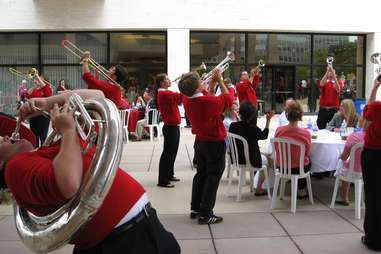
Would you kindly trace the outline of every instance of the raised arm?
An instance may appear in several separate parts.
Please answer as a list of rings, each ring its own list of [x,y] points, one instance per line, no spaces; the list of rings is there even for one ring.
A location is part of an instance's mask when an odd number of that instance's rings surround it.
[[[56,181],[58,188],[64,197],[68,199],[74,196],[79,189],[81,184],[83,171],[82,170],[82,157],[79,140],[76,130],[73,114],[69,109],[69,104],[64,104],[62,111],[59,110],[58,104],[54,104],[54,106],[51,115],[53,128],[62,136],[60,148],[59,152],[53,160],[53,167]]]
[[[374,85],[371,92],[370,96],[368,100],[368,103],[374,102],[376,99],[377,92],[379,87],[381,83],[381,82],[377,80],[377,77],[374,82]]]
[[[326,82],[328,77],[329,67],[327,67],[326,73],[324,75],[321,79],[319,84],[321,88],[322,87],[323,87]]]

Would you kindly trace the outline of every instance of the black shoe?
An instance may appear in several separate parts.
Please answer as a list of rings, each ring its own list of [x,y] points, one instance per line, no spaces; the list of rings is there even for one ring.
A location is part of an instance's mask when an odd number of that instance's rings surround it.
[[[375,251],[379,251],[381,250],[381,246],[375,246],[372,244],[371,244],[367,241],[367,237],[365,235],[361,237],[361,241],[363,245],[364,244],[368,249]]]
[[[198,218],[199,215],[197,211],[191,210],[190,215],[190,219],[194,219]]]
[[[199,217],[198,220],[198,224],[204,225],[205,224],[214,224],[219,223],[223,221],[223,218],[219,216],[213,215],[212,215],[208,217]]]
[[[176,186],[170,183],[162,184],[160,183],[156,185],[159,187],[170,188],[172,188]]]
[[[180,180],[180,179],[173,176],[173,177],[170,178],[169,181],[179,182]]]

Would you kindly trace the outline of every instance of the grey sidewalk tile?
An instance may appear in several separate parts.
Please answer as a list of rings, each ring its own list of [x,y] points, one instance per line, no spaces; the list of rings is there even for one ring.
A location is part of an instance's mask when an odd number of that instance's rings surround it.
[[[218,254],[246,253],[275,254],[273,253],[292,254],[300,254],[300,252],[291,240],[287,237],[272,237],[270,238],[250,238],[228,239],[216,239],[215,241],[216,247]]]
[[[333,234],[319,235],[297,236],[293,237],[294,240],[302,250],[306,254],[322,254],[320,253],[329,254],[347,254],[351,253],[355,254],[376,253],[369,250],[361,243],[360,239],[362,234],[360,233],[351,233],[347,234]]]
[[[276,218],[290,235],[318,234],[346,233],[356,233],[360,231],[351,224],[343,219],[332,211],[314,211],[312,212],[296,212],[296,215],[289,212],[279,213],[273,213]]]
[[[224,219],[223,223],[215,224],[211,225],[212,232],[214,238],[234,238],[257,237],[286,236],[286,233],[272,215],[268,213],[243,213],[239,214],[220,214]]]

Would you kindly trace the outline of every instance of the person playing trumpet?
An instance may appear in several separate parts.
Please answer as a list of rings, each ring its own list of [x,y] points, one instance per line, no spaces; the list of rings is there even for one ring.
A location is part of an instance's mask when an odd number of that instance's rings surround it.
[[[80,63],[82,64],[83,79],[87,84],[89,89],[98,89],[104,92],[105,97],[109,99],[114,102],[118,109],[127,109],[131,107],[127,100],[123,98],[122,90],[121,87],[107,80],[100,80],[91,74],[89,66],[90,52],[86,51],[83,56]],[[108,71],[108,76],[114,81],[122,86],[126,91],[128,88],[124,86],[126,80],[128,75],[127,71],[122,65],[118,64],[110,67]]]
[[[241,72],[240,79],[240,81],[236,84],[236,88],[239,101],[240,105],[241,104],[246,101],[250,101],[254,107],[255,106],[257,109],[257,101],[256,90],[259,84],[260,80],[260,68],[261,67],[257,66],[250,71],[250,77],[249,74],[245,70]]]
[[[34,76],[33,81],[33,86],[28,92],[27,97],[28,99],[45,97],[49,97],[53,95],[53,91],[47,78],[41,75],[41,76],[38,75],[38,71],[36,69],[32,69],[33,75]],[[42,146],[47,136],[48,131],[49,127],[49,119],[42,115],[38,115],[29,119],[30,128],[35,135],[37,141],[36,144],[37,147]]]
[[[179,90],[184,96],[183,102],[186,114],[192,125],[192,133],[196,135],[196,139],[194,144],[197,166],[197,172],[193,178],[190,219],[195,219],[198,217],[198,224],[212,224],[221,222],[223,218],[214,214],[213,210],[215,203],[218,186],[225,167],[225,154],[226,148],[225,144],[226,130],[224,127],[221,116],[224,111],[232,106],[233,99],[221,78],[221,73],[217,68],[213,74],[211,84],[218,83],[221,89],[221,96],[216,96],[212,95],[206,91],[201,82],[200,76],[195,72],[185,73],[179,82]],[[213,91],[213,87],[208,87]]]
[[[46,111],[51,111],[52,126],[61,136],[61,140],[35,150],[28,140],[23,139],[13,142],[6,136],[4,131],[0,128],[0,187],[7,186],[20,207],[24,207],[30,212],[36,215],[43,216],[51,213],[72,199],[81,188],[81,182],[89,169],[96,149],[91,149],[85,153],[80,152],[85,147],[76,130],[75,121],[71,110],[67,104],[73,90],[46,98],[33,98],[21,106],[19,113],[21,120],[40,113],[37,108]],[[72,253],[77,254],[98,253],[107,254],[130,253],[135,254],[148,253],[180,253],[180,248],[174,236],[163,227],[157,216],[155,209],[151,207],[145,190],[142,185],[123,170],[119,168],[109,191],[97,212],[72,239],[70,243],[75,245]],[[81,96],[83,100],[104,97],[100,90],[74,90],[77,95]],[[13,126],[17,125],[14,120]]]
[[[325,129],[328,122],[329,123],[335,114],[338,110],[340,106],[340,95],[342,87],[342,84],[338,82],[335,69],[333,68],[331,64],[328,64],[327,69],[319,84],[320,92],[320,104],[317,121],[317,125],[319,129]]]

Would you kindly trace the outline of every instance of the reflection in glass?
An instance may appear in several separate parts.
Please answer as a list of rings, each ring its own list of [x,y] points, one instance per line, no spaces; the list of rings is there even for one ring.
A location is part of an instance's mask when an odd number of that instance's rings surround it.
[[[314,64],[325,64],[327,56],[329,55],[333,56],[335,60],[333,64],[363,64],[363,52],[364,48],[363,41],[363,37],[361,36],[334,35],[314,35]]]
[[[278,63],[283,64],[310,64],[310,35],[281,34],[251,34],[251,32],[248,36],[248,63],[256,63],[261,59],[265,60],[269,64],[274,64]]]
[[[245,34],[241,33],[203,33],[191,32],[191,65],[198,65],[202,62],[211,65],[215,64],[223,60],[226,56],[227,51],[232,51],[235,55],[235,59],[234,63],[244,63],[245,59]]]
[[[38,34],[30,34],[32,33],[24,34],[5,33],[0,35],[0,49],[1,55],[0,60],[0,64],[10,64],[8,65],[17,64],[30,64],[34,65],[38,64]]]
[[[41,37],[42,44],[41,45],[41,54],[43,64],[78,64],[80,60],[64,48],[61,45],[62,40],[66,39],[70,41],[83,51],[90,51],[91,57],[99,63],[103,63],[107,62],[107,33],[50,33],[46,34],[42,34]]]
[[[131,64],[166,64],[166,38],[165,33],[111,33],[110,42],[110,54],[112,63]]]

